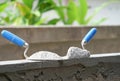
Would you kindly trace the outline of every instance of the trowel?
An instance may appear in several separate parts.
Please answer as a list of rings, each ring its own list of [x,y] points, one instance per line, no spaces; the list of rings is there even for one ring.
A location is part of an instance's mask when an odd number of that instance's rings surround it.
[[[24,40],[18,36],[14,34],[9,31],[5,30],[2,30],[1,34],[3,38],[7,39],[8,40],[14,44],[18,46],[23,47],[25,48],[24,55],[25,59],[28,60],[38,61],[45,60],[63,60],[74,59],[85,58],[89,58],[90,54],[90,53],[89,51],[85,49],[84,45],[85,45],[93,38],[97,31],[97,30],[96,28],[92,28],[85,36],[82,41],[81,43],[82,49],[77,47],[73,47],[73,46],[69,48],[67,54],[64,56],[60,56],[57,54],[52,52],[46,51],[40,51],[35,53],[30,56],[27,56],[27,52],[29,48],[29,44]]]

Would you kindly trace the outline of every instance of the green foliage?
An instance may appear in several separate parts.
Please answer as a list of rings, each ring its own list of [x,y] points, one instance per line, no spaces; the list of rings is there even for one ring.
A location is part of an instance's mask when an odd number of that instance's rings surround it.
[[[0,22],[1,20],[0,24],[3,25],[39,25],[44,24],[44,23],[46,19],[44,18],[43,20],[42,15],[45,14],[43,13],[48,11],[52,9],[53,9],[54,4],[52,0],[37,0],[39,1],[35,4],[37,5],[34,5],[35,0],[14,0],[8,1],[6,0],[6,2],[0,4]],[[10,7],[11,7],[11,9],[6,9]]]
[[[1,3],[0,4],[0,25],[32,25],[46,25],[44,24],[50,25],[54,25],[61,21],[66,25],[70,25],[74,23],[75,21],[78,22],[79,25],[88,25],[91,21],[92,23],[92,25],[97,25],[105,21],[107,19],[105,18],[101,18],[100,20],[93,22],[92,21],[95,16],[104,8],[111,3],[109,2],[105,3],[96,8],[92,14],[88,17],[87,18],[88,12],[88,7],[87,0],[78,0],[77,4],[74,0],[69,0],[67,5],[63,5],[62,2],[64,0],[58,0],[58,4],[55,3],[54,0],[38,0],[38,2],[35,1],[37,0],[6,0],[5,2]],[[59,17],[60,18],[54,18],[50,20],[45,23],[47,18],[42,18],[43,14],[51,10],[52,10],[56,11],[56,12]],[[37,2],[36,3],[36,4],[33,3]],[[7,8],[11,7],[10,8],[10,9]]]
[[[55,4],[53,0],[39,0],[39,2],[37,3],[39,3],[37,7],[39,10],[40,12],[41,10],[41,13],[48,11],[52,9],[54,9]]]
[[[33,5],[34,0],[28,0],[30,1],[26,0],[22,0],[25,5],[26,5],[31,9]]]
[[[58,0],[60,1],[59,5],[61,6],[57,6],[55,9],[57,13],[60,17],[60,20],[65,24],[69,24],[67,25],[72,24],[73,24],[73,22],[77,21],[79,25],[88,25],[92,20],[100,11],[111,3],[112,2],[108,2],[104,3],[95,9],[93,13],[88,17],[87,18],[88,11],[88,7],[87,0],[78,0],[78,3],[77,3],[73,0],[69,0],[67,5],[65,6],[64,7],[61,3],[62,0]],[[92,25],[97,25],[105,21],[107,19],[105,18],[101,18],[100,20],[93,22],[92,21]]]
[[[85,24],[85,18],[88,10],[88,6],[86,0],[79,0],[77,5],[73,0],[70,0],[68,4],[67,9],[68,21],[67,19],[68,23],[68,24],[72,24],[75,20],[79,22],[79,24]]]

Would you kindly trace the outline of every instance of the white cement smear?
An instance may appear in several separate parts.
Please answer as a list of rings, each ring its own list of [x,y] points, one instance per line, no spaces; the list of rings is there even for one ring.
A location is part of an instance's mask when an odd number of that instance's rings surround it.
[[[60,56],[57,54],[52,52],[46,51],[40,51],[35,53],[26,59],[31,60],[61,60],[74,59],[84,58],[88,58],[90,56],[90,52],[86,50],[80,49],[82,48],[74,47],[70,47],[68,50],[67,54],[64,56]]]

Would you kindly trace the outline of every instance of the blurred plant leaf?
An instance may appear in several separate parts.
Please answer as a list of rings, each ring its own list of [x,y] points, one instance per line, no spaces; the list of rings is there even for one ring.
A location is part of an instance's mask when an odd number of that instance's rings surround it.
[[[38,4],[39,3],[38,8],[40,9],[38,10],[42,12],[41,13],[48,11],[54,8],[55,6],[55,4],[53,0],[39,0]]]
[[[4,11],[7,6],[8,8],[8,3],[6,2],[2,3],[0,3],[0,12],[3,12]]]
[[[63,22],[65,24],[66,23],[64,10],[65,9],[62,5],[62,7],[56,7],[55,9],[60,18]]]
[[[46,18],[42,19],[36,20],[38,21],[33,24],[37,26],[43,24],[46,20]]]
[[[67,24],[71,24],[75,21],[79,14],[78,13],[78,9],[76,8],[78,8],[74,1],[72,0],[70,0],[67,7],[68,7],[67,10],[67,16],[68,20],[67,18]]]
[[[79,17],[77,17],[78,22],[81,24],[85,24],[85,19],[88,9],[87,1],[85,0],[79,0],[79,4],[78,9],[79,13]]]
[[[23,17],[17,17],[14,22],[13,25],[28,25],[28,20]]]
[[[6,22],[10,22],[10,18],[8,16],[6,17],[5,17],[2,19]]]
[[[99,25],[108,19],[106,18],[102,18],[98,20],[93,22],[91,25],[96,26],[94,25]]]
[[[13,1],[17,1],[15,0],[10,0]]]
[[[59,19],[54,19],[50,20],[47,24],[54,25],[55,24],[59,21],[61,20]]]
[[[110,4],[111,4],[111,2],[107,2],[105,3],[104,3],[98,7],[93,11],[92,15],[91,15],[86,19],[86,23],[89,23],[101,10]]]
[[[23,16],[27,18],[31,18],[32,15],[29,13],[31,13],[31,9],[25,5],[21,3],[17,2],[16,1],[16,5],[19,11],[21,16]]]
[[[31,10],[33,5],[34,0],[22,0],[24,4],[30,8]]]
[[[35,10],[31,12],[33,14],[38,17],[40,17],[41,13],[37,10]]]

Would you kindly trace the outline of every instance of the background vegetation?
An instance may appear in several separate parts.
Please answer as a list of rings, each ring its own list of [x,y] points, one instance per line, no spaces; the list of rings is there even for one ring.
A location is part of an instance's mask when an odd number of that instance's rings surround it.
[[[63,5],[62,2],[64,0],[58,0],[58,4],[55,3],[54,0],[37,0],[39,1],[33,0],[11,0],[7,0],[2,3],[0,3],[0,25],[26,25],[24,26],[33,25],[55,25],[59,22],[61,21],[64,25],[70,25],[74,23],[75,22],[80,25],[88,25],[92,20],[100,11],[101,10],[105,7],[111,3],[109,2],[107,2],[103,4],[96,8],[92,14],[88,17],[87,18],[88,10],[88,5],[87,0],[78,0],[77,4],[74,0],[69,0],[67,5]],[[47,17],[45,18],[42,17],[44,13],[50,11],[53,10],[55,11],[58,18],[54,18],[54,17],[50,20],[48,22]],[[106,18],[102,18],[96,22],[93,21],[92,25],[98,25],[106,20]]]

